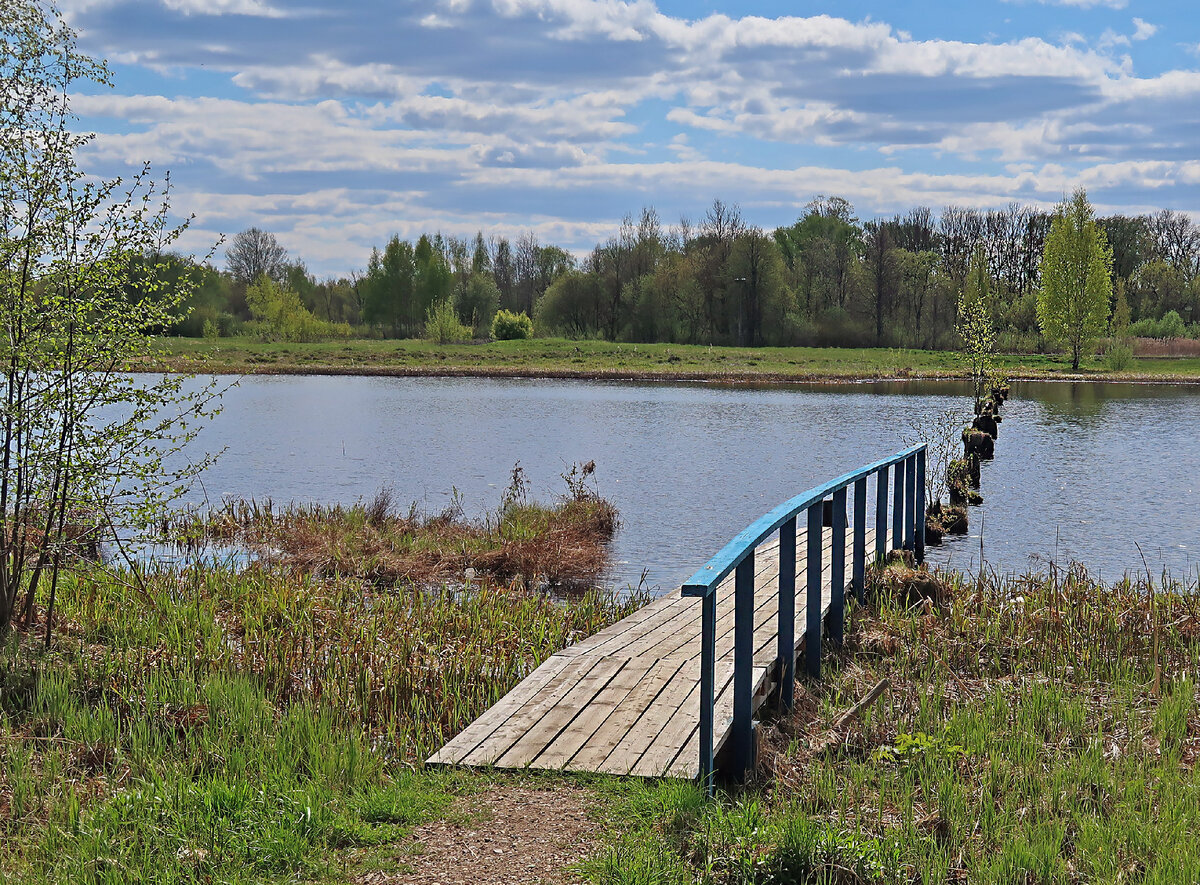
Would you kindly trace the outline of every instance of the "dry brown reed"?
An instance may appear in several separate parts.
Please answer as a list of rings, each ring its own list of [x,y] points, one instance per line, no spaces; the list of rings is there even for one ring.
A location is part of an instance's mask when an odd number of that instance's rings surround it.
[[[595,494],[576,488],[569,496],[550,507],[511,499],[496,513],[475,521],[465,518],[457,498],[444,512],[423,516],[413,506],[406,514],[395,514],[391,492],[383,491],[372,501],[351,506],[293,505],[278,509],[271,501],[231,501],[202,517],[193,516],[168,530],[183,536],[238,544],[296,573],[321,577],[355,577],[378,586],[463,584],[472,569],[475,576],[496,582],[578,589],[592,584],[607,568],[610,541],[619,523],[615,507]]]

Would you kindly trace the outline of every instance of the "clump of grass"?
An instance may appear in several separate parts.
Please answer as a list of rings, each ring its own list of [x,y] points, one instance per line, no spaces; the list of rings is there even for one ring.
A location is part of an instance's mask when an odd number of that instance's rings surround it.
[[[219,568],[150,573],[140,580],[96,569],[65,576],[57,592],[61,627],[50,651],[13,633],[0,652],[0,866],[7,880],[32,882],[245,881],[322,878],[396,842],[409,828],[446,808],[462,774],[424,771],[420,762],[555,651],[631,612],[642,602],[594,591],[560,602],[528,589],[485,581],[460,589],[378,589],[349,578],[303,578],[261,566],[238,574]]]
[[[514,468],[513,481],[499,510],[479,520],[466,519],[457,496],[440,514],[421,515],[414,504],[406,513],[396,513],[392,491],[384,490],[371,501],[350,506],[298,505],[276,508],[272,502],[231,501],[201,517],[190,517],[182,527],[169,527],[187,536],[239,543],[299,574],[318,576],[353,576],[383,587],[404,584],[427,586],[462,582],[468,570],[497,582],[582,589],[595,582],[608,566],[609,543],[619,524],[616,509],[584,482],[595,468],[591,462],[564,474],[569,492],[552,506],[528,501],[522,468]]]

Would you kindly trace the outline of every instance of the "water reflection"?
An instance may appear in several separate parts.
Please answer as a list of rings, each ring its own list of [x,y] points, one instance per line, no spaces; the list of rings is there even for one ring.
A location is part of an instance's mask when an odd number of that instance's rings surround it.
[[[310,502],[351,502],[391,485],[399,498],[438,511],[456,488],[471,513],[496,507],[512,466],[520,460],[540,498],[550,498],[565,488],[559,476],[572,462],[597,461],[599,487],[621,510],[623,524],[615,542],[616,580],[636,584],[645,568],[650,586],[676,586],[741,528],[778,502],[833,476],[903,447],[913,417],[966,406],[967,386],[956,382],[898,382],[771,386],[668,385],[513,379],[406,379],[331,377],[252,377],[226,395],[224,412],[197,441],[210,449],[228,447],[193,502],[229,495]],[[1081,383],[1018,383],[1006,408],[995,461],[983,466],[984,505],[976,511],[971,534],[930,553],[933,560],[968,569],[979,567],[981,535],[986,563],[1002,571],[1022,571],[1032,563],[1077,558],[1109,577],[1142,566],[1142,553],[1153,570],[1195,571],[1193,548],[1200,536],[1200,454],[1192,439],[1200,422],[1200,389],[1185,386]]]

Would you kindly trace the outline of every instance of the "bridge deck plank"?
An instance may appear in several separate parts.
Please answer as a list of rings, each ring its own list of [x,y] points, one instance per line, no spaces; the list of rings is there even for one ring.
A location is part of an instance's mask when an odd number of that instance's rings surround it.
[[[603,772],[641,776],[698,777],[699,675],[701,600],[682,597],[678,590],[655,600],[629,617],[553,655],[502,699],[430,758],[431,763]],[[752,682],[756,707],[764,701],[774,684],[778,628],[777,586],[779,563],[777,538],[760,545],[755,554],[754,667]],[[732,574],[717,589],[715,749],[719,750],[729,735],[733,706],[732,678],[734,585]],[[805,556],[806,528],[797,530],[797,566],[795,616],[795,652],[803,648],[807,605]],[[827,614],[831,601],[832,529],[822,531],[822,611]],[[851,580],[852,533],[847,531],[846,580]],[[867,527],[867,556],[874,554],[874,530]]]

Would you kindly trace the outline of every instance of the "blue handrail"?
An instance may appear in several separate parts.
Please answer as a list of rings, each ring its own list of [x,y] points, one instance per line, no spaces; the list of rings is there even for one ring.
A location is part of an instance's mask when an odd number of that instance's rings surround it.
[[[702,598],[702,637],[700,693],[700,776],[710,794],[714,784],[714,741],[716,589],[732,572],[735,576],[734,625],[734,704],[732,749],[735,772],[740,778],[753,763],[752,680],[753,664],[754,550],[776,530],[780,540],[778,655],[781,707],[786,711],[792,706],[795,657],[795,602],[797,518],[804,511],[807,519],[806,572],[807,610],[805,648],[809,675],[820,677],[822,614],[821,608],[822,540],[826,499],[832,499],[832,593],[830,619],[831,641],[841,643],[844,624],[845,558],[848,487],[854,486],[852,585],[860,602],[864,597],[866,564],[865,531],[867,479],[876,476],[876,560],[886,554],[888,503],[888,472],[893,467],[892,538],[923,560],[924,548],[926,445],[917,445],[820,485],[782,503],[740,532],[682,586],[682,596]]]

